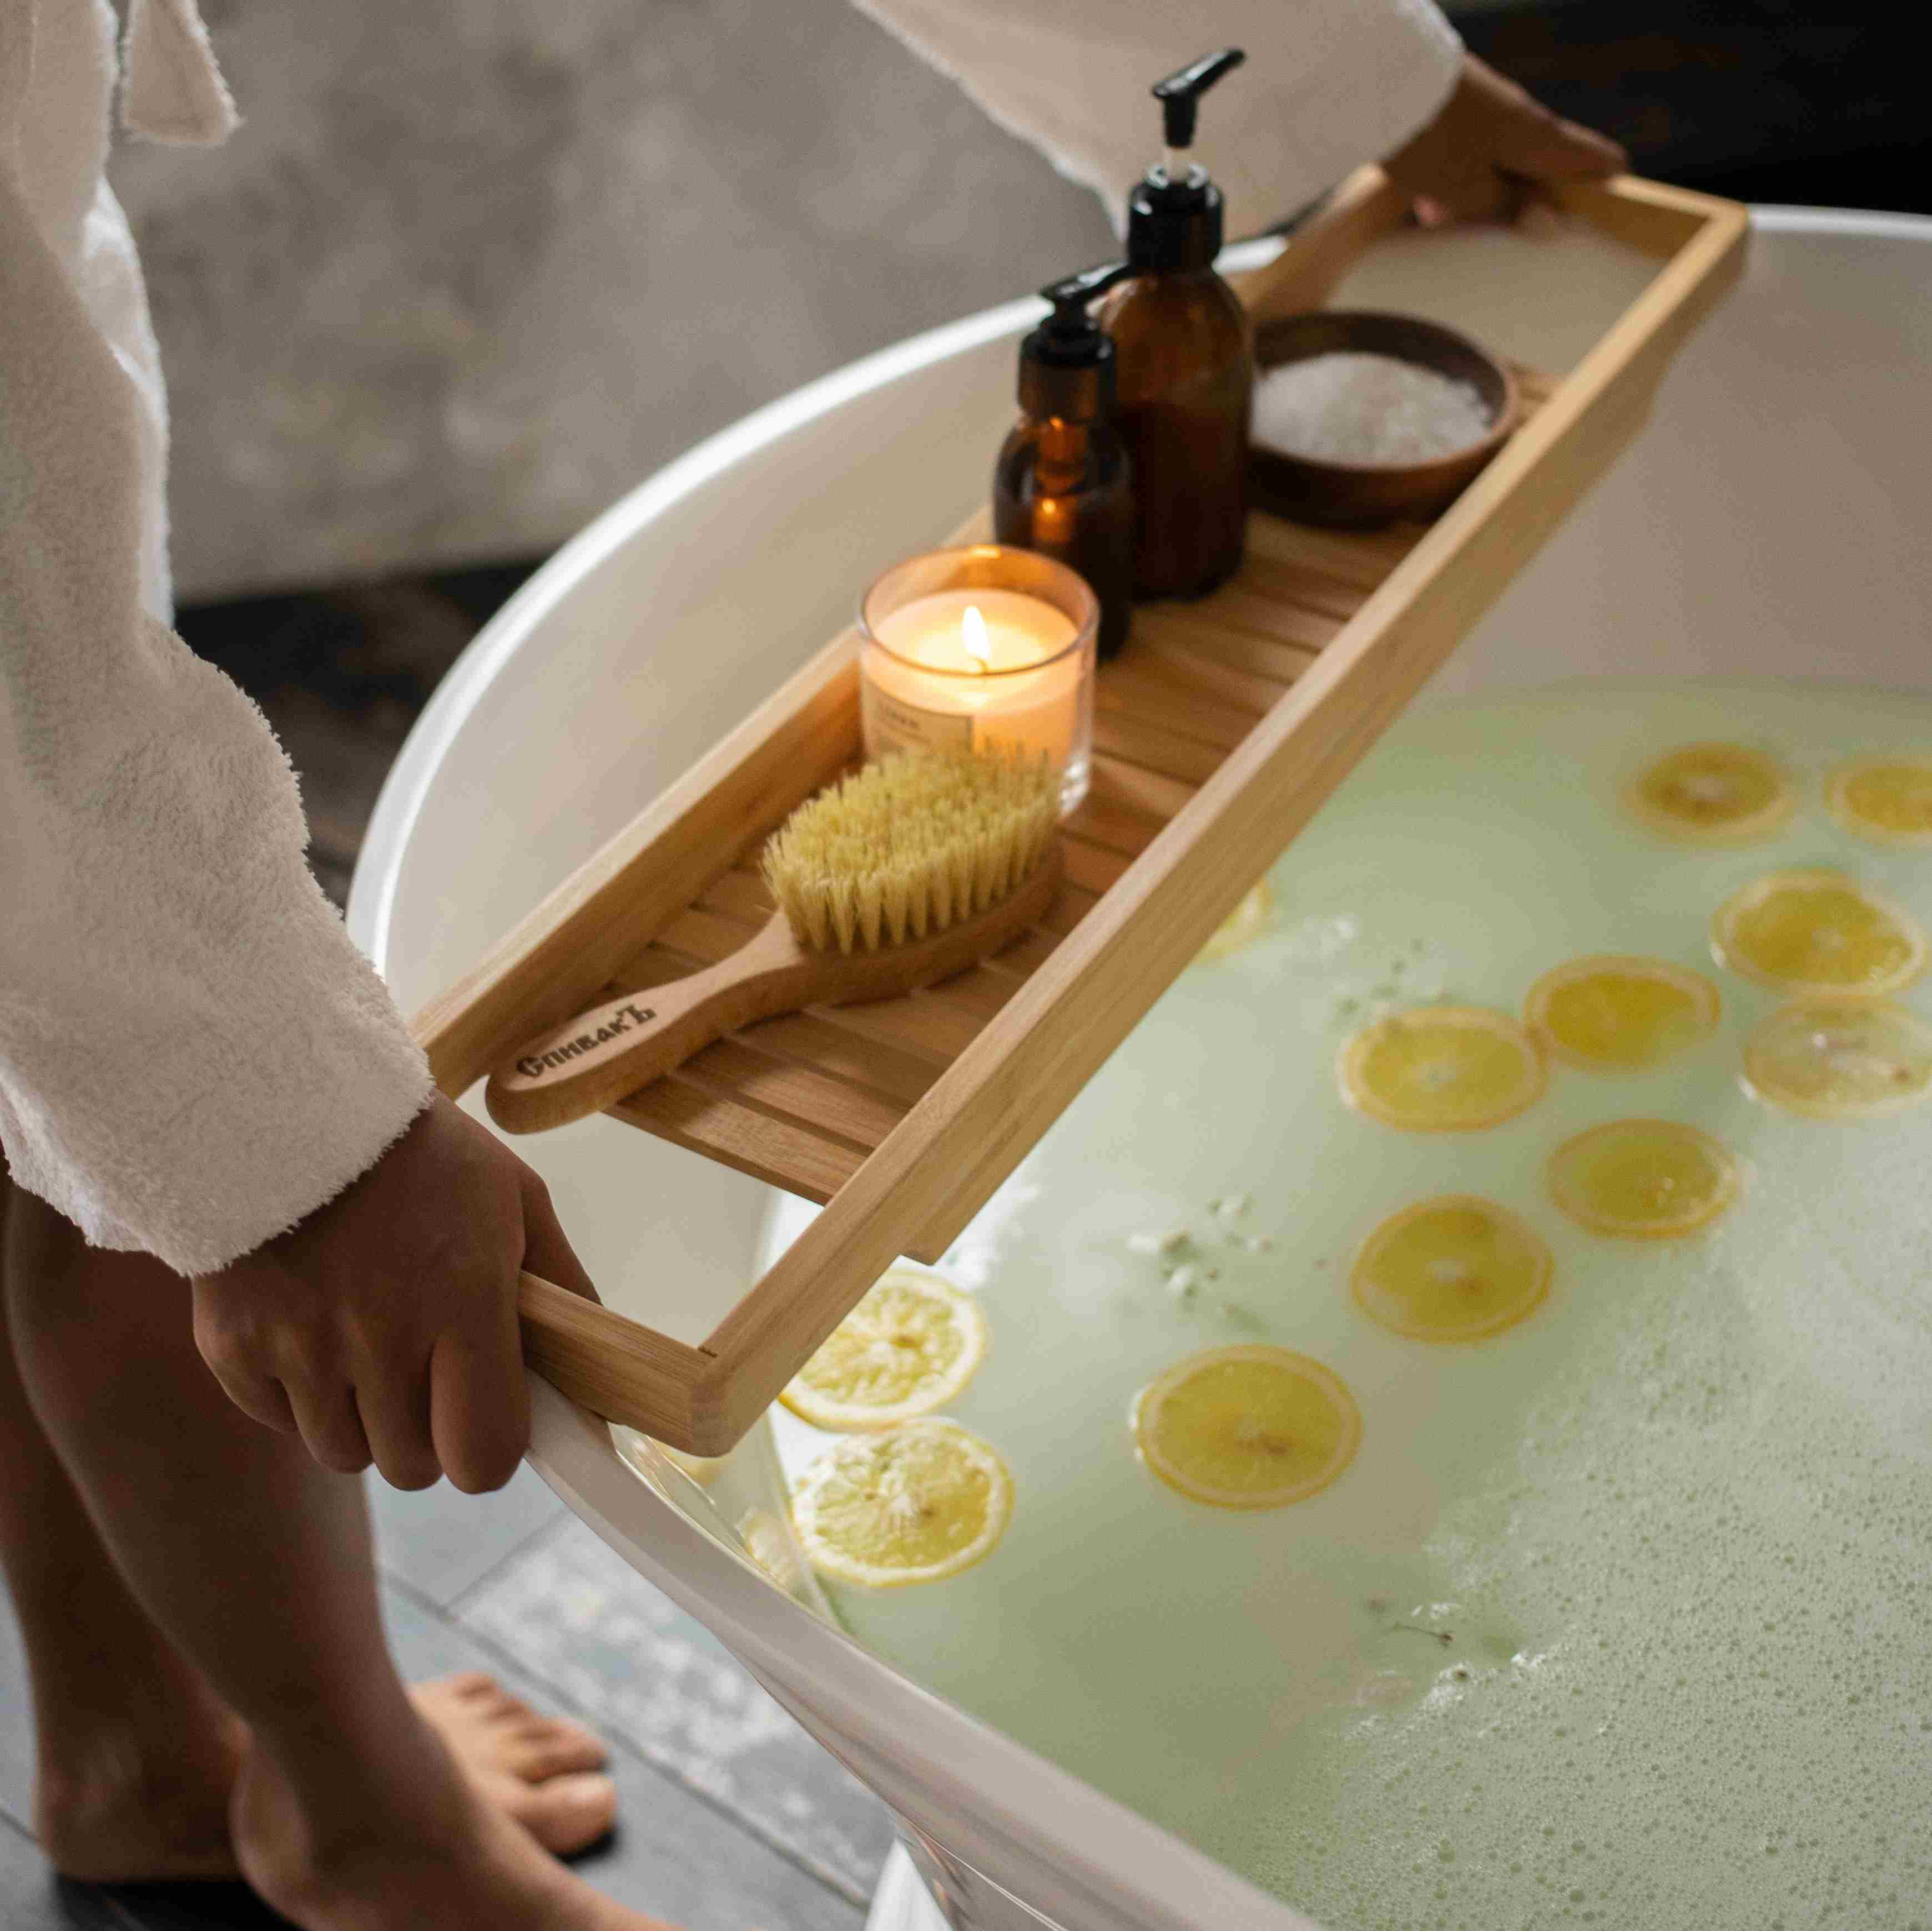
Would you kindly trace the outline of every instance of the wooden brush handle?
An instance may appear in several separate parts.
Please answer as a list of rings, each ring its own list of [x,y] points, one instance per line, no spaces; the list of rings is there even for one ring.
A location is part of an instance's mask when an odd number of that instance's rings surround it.
[[[799,947],[782,914],[774,913],[753,939],[730,956],[686,978],[606,1002],[526,1043],[513,1062],[496,1070],[486,1088],[486,1102],[494,1120],[513,1132],[542,1130],[592,1114],[679,1065],[723,1035],[758,1019],[826,998],[837,983],[829,974],[838,960]]]
[[[1060,885],[1060,841],[1054,838],[1043,860],[1014,892],[992,907],[923,940],[843,955],[802,948],[778,912],[736,954],[687,978],[608,1001],[530,1041],[489,1079],[484,1099],[492,1119],[512,1132],[542,1131],[596,1113],[672,1069],[720,1037],[764,1018],[817,1004],[841,1004],[895,996],[932,984],[982,961],[1045,913]]]

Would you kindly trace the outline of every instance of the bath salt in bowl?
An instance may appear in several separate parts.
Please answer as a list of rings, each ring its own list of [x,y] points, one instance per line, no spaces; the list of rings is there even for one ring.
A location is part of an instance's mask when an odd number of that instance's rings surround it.
[[[1264,324],[1256,331],[1256,388],[1252,425],[1251,481],[1257,505],[1300,520],[1349,526],[1432,517],[1448,506],[1500,448],[1516,422],[1517,386],[1506,367],[1457,332],[1415,317],[1372,313],[1319,311]]]
[[[1288,364],[1269,373],[1258,384],[1253,409],[1253,435],[1266,445],[1302,457],[1360,464],[1397,465],[1431,462],[1457,452],[1487,436],[1492,425],[1490,408],[1474,384],[1396,358],[1367,352],[1336,351]]]

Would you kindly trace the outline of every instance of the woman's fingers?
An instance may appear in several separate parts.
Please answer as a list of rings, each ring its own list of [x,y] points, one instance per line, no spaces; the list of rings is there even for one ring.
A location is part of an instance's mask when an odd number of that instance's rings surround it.
[[[282,1382],[232,1364],[210,1364],[211,1370],[229,1399],[251,1419],[278,1432],[291,1435],[298,1433],[298,1424],[286,1389]]]
[[[1442,226],[1457,220],[1514,218],[1532,184],[1603,178],[1628,165],[1628,155],[1618,143],[1550,112],[1515,83],[1469,56],[1460,83],[1436,117],[1382,163],[1392,180],[1409,195],[1416,218],[1424,226]]]
[[[1549,112],[1526,95],[1515,111],[1498,119],[1492,158],[1496,168],[1536,181],[1600,178],[1624,169],[1629,162],[1627,151],[1616,142]]]
[[[324,1467],[343,1474],[358,1473],[369,1466],[373,1456],[352,1386],[346,1381],[297,1382],[288,1387],[288,1397],[300,1435],[314,1459]]]
[[[523,1368],[513,1273],[491,1307],[478,1307],[471,1318],[446,1331],[436,1342],[430,1369],[432,1436],[438,1461],[454,1486],[467,1493],[482,1493],[500,1488],[512,1477],[529,1443],[530,1403]]]
[[[296,1418],[284,1382],[268,1372],[250,1324],[236,1318],[224,1297],[209,1283],[196,1281],[193,1291],[192,1331],[198,1352],[230,1399],[253,1420],[279,1432],[297,1432]]]
[[[399,1489],[415,1490],[433,1486],[443,1473],[433,1438],[430,1362],[427,1357],[412,1364],[406,1356],[394,1354],[382,1362],[370,1361],[358,1375],[355,1397],[374,1463],[385,1481]]]
[[[526,1270],[595,1302],[599,1300],[591,1280],[576,1256],[554,1213],[546,1186],[534,1172],[526,1168],[522,1189],[525,1246],[522,1265]]]

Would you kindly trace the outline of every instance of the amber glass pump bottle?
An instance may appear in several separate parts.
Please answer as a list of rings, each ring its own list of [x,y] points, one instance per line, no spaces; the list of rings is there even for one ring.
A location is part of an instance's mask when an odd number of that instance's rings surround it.
[[[995,463],[993,494],[994,535],[1000,542],[1041,552],[1068,565],[1086,579],[1101,605],[1096,652],[1103,659],[1115,655],[1126,641],[1131,618],[1135,527],[1128,460],[1114,421],[1115,350],[1088,311],[1092,301],[1130,271],[1124,263],[1086,271],[1040,291],[1054,312],[1021,343],[1018,375],[1019,421],[1007,437]]]
[[[1223,240],[1223,199],[1204,170],[1187,161],[1200,95],[1245,58],[1233,47],[1207,57],[1155,85],[1152,93],[1162,103],[1167,153],[1130,194],[1127,259],[1132,277],[1113,290],[1100,315],[1117,349],[1118,419],[1133,469],[1136,503],[1135,592],[1140,598],[1199,596],[1238,569],[1244,552],[1246,504],[1246,472],[1252,380],[1252,331],[1245,310],[1213,265]]]

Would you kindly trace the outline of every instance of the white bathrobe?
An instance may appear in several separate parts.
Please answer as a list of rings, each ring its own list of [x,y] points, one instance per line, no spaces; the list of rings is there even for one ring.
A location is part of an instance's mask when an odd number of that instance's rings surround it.
[[[183,1273],[211,1270],[296,1222],[371,1165],[427,1101],[428,1070],[391,1000],[305,868],[304,820],[292,772],[260,712],[226,677],[197,661],[170,629],[164,510],[165,400],[133,241],[103,175],[115,82],[130,131],[168,141],[219,142],[235,118],[191,0],[132,0],[120,59],[108,0],[0,0],[0,1138],[13,1178],[71,1218],[98,1246],[149,1251]],[[1158,140],[1149,82],[1214,44],[1242,43],[1250,60],[1203,104],[1203,147],[1228,196],[1230,232],[1260,226],[1307,202],[1361,160],[1388,152],[1435,114],[1460,70],[1460,43],[1428,0],[858,0],[860,5],[957,79],[990,113],[1116,205]]]

